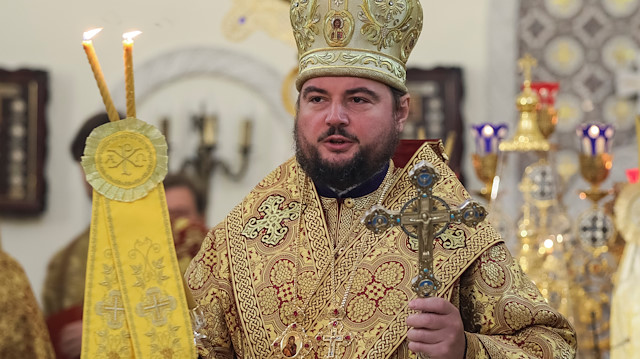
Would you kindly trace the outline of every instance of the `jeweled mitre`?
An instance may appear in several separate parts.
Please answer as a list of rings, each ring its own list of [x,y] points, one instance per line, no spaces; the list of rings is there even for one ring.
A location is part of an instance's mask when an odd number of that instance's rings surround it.
[[[422,8],[418,0],[292,0],[290,14],[294,36],[298,47],[299,61],[299,73],[296,84],[299,91],[306,79],[322,76],[350,76],[367,78],[379,81],[406,92],[406,62],[419,37],[423,23]]]

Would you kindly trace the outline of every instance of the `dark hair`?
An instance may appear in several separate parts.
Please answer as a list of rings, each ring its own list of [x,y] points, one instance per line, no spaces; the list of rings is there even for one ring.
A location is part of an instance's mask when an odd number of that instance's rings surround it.
[[[71,144],[70,148],[72,156],[75,161],[80,162],[82,157],[84,153],[86,141],[92,131],[96,128],[100,126],[109,122],[109,116],[105,111],[100,113],[96,114],[86,120],[82,126],[78,131],[75,136]],[[120,119],[124,117],[120,115]]]
[[[394,114],[396,113],[398,109],[401,105],[401,98],[408,93],[404,91],[391,86],[388,86],[391,92],[393,100],[393,105],[392,109]]]
[[[165,190],[174,187],[185,187],[189,189],[193,195],[195,200],[197,209],[200,215],[204,215],[207,205],[207,199],[202,191],[189,176],[181,172],[177,173],[171,173],[166,176],[163,182]]]

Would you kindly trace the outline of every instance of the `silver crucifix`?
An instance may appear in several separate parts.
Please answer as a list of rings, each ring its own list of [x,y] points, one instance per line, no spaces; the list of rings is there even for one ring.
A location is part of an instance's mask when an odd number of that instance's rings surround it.
[[[411,237],[418,239],[419,274],[412,279],[412,288],[420,297],[429,297],[436,293],[440,285],[434,274],[433,267],[433,239],[447,229],[448,224],[454,222],[474,227],[486,218],[486,209],[476,202],[467,200],[459,209],[450,209],[449,205],[442,199],[433,195],[432,190],[440,177],[438,171],[430,164],[425,161],[420,161],[408,172],[412,183],[417,189],[417,196],[407,201],[399,212],[392,212],[379,205],[375,205],[369,209],[362,220],[366,227],[376,233],[381,233],[393,226],[399,226]],[[442,224],[442,228],[436,232],[434,227],[438,224]],[[416,227],[414,232],[409,231],[408,226]]]

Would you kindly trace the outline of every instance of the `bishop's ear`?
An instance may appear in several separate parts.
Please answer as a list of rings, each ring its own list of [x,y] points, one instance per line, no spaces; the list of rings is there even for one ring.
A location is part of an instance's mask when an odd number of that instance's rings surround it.
[[[409,93],[407,93],[401,97],[397,107],[395,115],[397,131],[401,132],[403,130],[405,122],[408,119],[410,106],[410,97]]]

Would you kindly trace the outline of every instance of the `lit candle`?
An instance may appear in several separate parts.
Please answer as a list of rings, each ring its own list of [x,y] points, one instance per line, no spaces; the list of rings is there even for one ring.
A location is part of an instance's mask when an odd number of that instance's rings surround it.
[[[217,139],[216,129],[217,125],[217,117],[214,115],[204,115],[203,119],[202,128],[202,141],[204,145],[212,147],[216,145]]]
[[[136,118],[135,99],[134,79],[133,68],[132,52],[133,48],[133,38],[141,33],[140,31],[131,31],[123,34],[123,44],[124,56],[125,76],[126,102],[126,107],[127,117]]]
[[[112,100],[109,92],[99,63],[91,39],[103,29],[101,27],[84,32],[82,45],[86,54],[93,73],[110,121],[116,121],[121,120]]]
[[[250,145],[252,134],[252,122],[249,120],[245,120],[243,123],[242,132],[241,130],[240,146],[243,148],[248,148]]]

